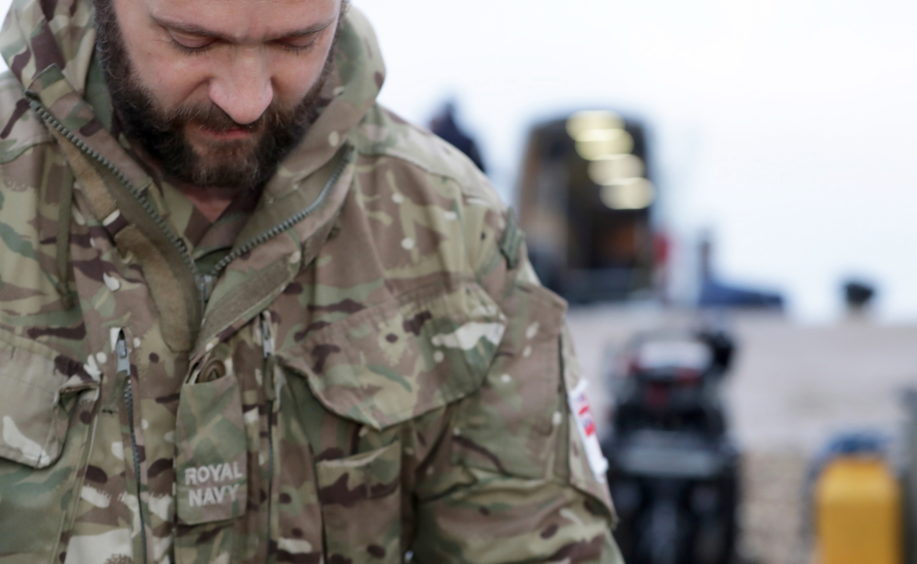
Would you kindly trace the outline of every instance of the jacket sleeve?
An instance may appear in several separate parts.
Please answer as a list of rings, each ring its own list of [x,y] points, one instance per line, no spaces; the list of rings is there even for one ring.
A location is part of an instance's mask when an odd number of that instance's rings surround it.
[[[539,284],[527,259],[521,233],[508,213],[494,210],[472,229],[472,236],[483,242],[476,259],[477,279],[498,306],[507,328],[479,391],[451,407],[440,443],[427,465],[418,469],[414,511],[416,527],[412,549],[414,562],[591,562],[618,563],[623,562],[611,534],[616,518],[604,476],[603,459],[587,449],[598,447],[586,414],[578,416],[571,411],[571,403],[583,412],[580,374],[564,319],[566,303]]]

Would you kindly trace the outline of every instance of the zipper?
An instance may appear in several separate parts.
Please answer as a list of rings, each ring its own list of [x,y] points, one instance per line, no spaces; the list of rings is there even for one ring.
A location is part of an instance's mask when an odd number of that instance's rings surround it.
[[[157,227],[170,243],[179,250],[183,261],[191,272],[197,284],[198,295],[202,308],[205,303],[204,297],[199,293],[202,286],[202,278],[187,247],[184,242],[168,225],[166,219],[159,214],[141,189],[132,184],[128,178],[112,163],[105,157],[87,144],[70,130],[35,98],[34,94],[28,93],[29,103],[33,111],[46,123],[82,152],[100,164],[114,176],[128,191],[141,206],[154,222]]]
[[[274,474],[274,455],[273,432],[275,415],[273,410],[276,398],[275,384],[273,370],[273,362],[274,344],[270,321],[270,311],[264,311],[261,315],[261,333],[263,357],[263,367],[264,373],[263,384],[265,388],[267,425],[268,457],[267,509],[267,538],[269,545],[272,539],[272,529],[273,522],[272,505]]]
[[[141,493],[142,489],[141,464],[139,449],[137,443],[134,419],[134,403],[132,377],[128,346],[124,331],[119,330],[116,346],[117,370],[119,375],[123,374],[125,378],[125,383],[123,395],[123,399],[127,410],[132,456],[136,481],[136,491],[140,528],[143,562],[147,562],[147,552],[146,529]]]
[[[317,210],[326,199],[332,188],[338,181],[355,153],[354,147],[346,143],[340,153],[337,165],[314,201],[308,206],[293,216],[253,237],[227,255],[206,273],[200,273],[184,241],[170,228],[165,219],[155,209],[150,201],[139,188],[133,185],[121,171],[105,157],[93,149],[70,130],[58,119],[31,93],[26,93],[31,107],[45,123],[52,127],[78,149],[99,163],[119,181],[138,202],[171,244],[179,250],[184,263],[189,269],[195,281],[198,299],[202,312],[209,297],[210,281],[215,280],[226,266],[236,259],[263,243],[290,229]]]
[[[330,176],[323,186],[315,200],[305,208],[293,216],[253,237],[227,255],[214,266],[208,274],[215,277],[230,263],[259,245],[290,229],[316,211],[327,198],[332,188],[338,181],[352,158],[355,151],[352,145],[346,144],[341,152],[337,163]]]

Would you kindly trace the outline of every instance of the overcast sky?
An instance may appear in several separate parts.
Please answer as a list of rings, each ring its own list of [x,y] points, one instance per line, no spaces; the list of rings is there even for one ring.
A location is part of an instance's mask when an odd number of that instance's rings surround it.
[[[497,188],[510,201],[525,132],[533,121],[588,107],[619,109],[644,119],[651,128],[664,222],[682,241],[688,241],[701,229],[710,227],[717,235],[718,263],[725,278],[784,289],[795,315],[807,320],[830,320],[839,314],[839,279],[853,272],[874,278],[881,286],[880,310],[884,319],[917,321],[917,206],[917,4],[903,0],[699,0],[498,0],[431,2],[427,0],[353,0],[376,25],[389,72],[381,100],[409,119],[425,122],[446,95],[458,96],[464,121],[479,136]]]

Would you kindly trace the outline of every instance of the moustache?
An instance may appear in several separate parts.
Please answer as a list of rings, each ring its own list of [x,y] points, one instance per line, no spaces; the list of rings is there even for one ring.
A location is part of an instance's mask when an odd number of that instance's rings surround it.
[[[177,108],[167,120],[171,129],[176,130],[187,124],[195,124],[205,129],[217,132],[237,131],[256,132],[270,127],[283,126],[291,121],[292,116],[272,104],[256,121],[245,124],[241,124],[237,122],[218,106],[214,104],[184,106]]]

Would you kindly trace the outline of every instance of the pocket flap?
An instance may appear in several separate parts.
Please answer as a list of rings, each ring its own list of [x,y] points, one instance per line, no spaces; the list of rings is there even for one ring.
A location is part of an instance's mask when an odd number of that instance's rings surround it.
[[[319,489],[319,497],[323,504],[338,504],[351,507],[360,501],[387,496],[396,490],[400,482],[400,445],[397,441],[387,446],[373,451],[341,459],[321,461],[316,464]]]
[[[95,387],[97,383],[89,379],[77,364],[63,361],[19,347],[0,346],[0,383],[4,391],[0,395],[0,457],[35,468],[49,467],[60,456],[69,423],[69,413],[61,403],[68,394]],[[63,369],[74,374],[65,374]]]
[[[326,408],[337,414],[377,429],[382,429],[438,408],[466,396],[479,388],[495,354],[505,329],[505,320],[494,302],[478,284],[467,283],[455,288],[428,289],[371,308],[311,334],[301,345],[277,352],[282,363],[305,376],[312,392]]]

